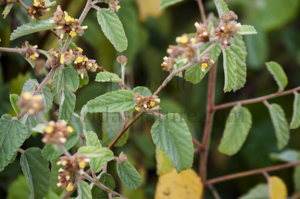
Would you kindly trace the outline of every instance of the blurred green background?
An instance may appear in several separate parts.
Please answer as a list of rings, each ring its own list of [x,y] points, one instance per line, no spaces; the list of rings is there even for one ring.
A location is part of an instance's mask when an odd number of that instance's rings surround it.
[[[103,66],[106,70],[120,74],[120,67],[115,58],[123,53],[128,59],[128,63],[126,67],[126,83],[132,88],[136,86],[145,86],[154,92],[162,82],[168,74],[161,69],[162,58],[167,55],[166,50],[170,44],[174,45],[176,36],[186,33],[195,32],[194,22],[201,21],[197,3],[193,0],[186,0],[159,12],[159,0],[120,0],[121,10],[117,13],[122,22],[129,41],[128,49],[122,53],[118,53],[104,36],[97,22],[95,9],[90,11],[83,23],[89,27],[82,37],[75,37],[73,41],[80,47],[84,49],[83,53],[91,59],[96,59],[99,66]],[[264,63],[268,61],[275,61],[282,65],[289,79],[287,90],[300,85],[300,0],[228,0],[229,8],[237,14],[241,23],[254,25],[258,32],[257,36],[244,36],[248,51],[247,62],[248,67],[247,80],[245,87],[234,93],[223,93],[224,75],[220,59],[218,67],[215,104],[219,104],[232,101],[251,98],[273,93],[278,90],[277,85],[267,70]],[[274,165],[278,163],[271,160],[268,154],[278,152],[273,126],[267,108],[261,103],[246,105],[252,114],[253,120],[253,125],[246,141],[241,150],[235,155],[231,157],[221,154],[217,149],[221,139],[226,119],[230,109],[216,111],[212,134],[210,151],[208,161],[208,178],[215,177],[241,171]],[[154,117],[145,115],[132,126],[128,141],[123,147],[115,148],[115,155],[124,151],[143,177],[144,183],[138,190],[132,191],[123,186],[115,173],[115,164],[108,164],[109,170],[115,177],[117,184],[117,190],[128,197],[136,199],[153,198],[158,177],[156,173],[155,148],[150,135],[150,129],[154,121]],[[201,141],[204,126],[207,89],[207,77],[196,85],[190,83],[176,76],[159,95],[163,113],[178,112],[185,118],[192,134],[196,139]],[[14,114],[9,101],[9,93],[20,94],[24,82],[29,78],[37,78],[40,82],[44,77],[41,71],[34,70],[20,55],[2,52],[0,59],[0,115],[7,113]],[[23,42],[27,40],[31,44],[45,50],[58,47],[58,42],[51,32],[42,32],[26,36],[13,41],[9,41],[10,33],[19,26],[30,21],[25,11],[19,5],[15,5],[6,19],[0,18],[0,29],[1,47],[20,47]],[[18,158],[0,173],[0,198],[17,198],[27,193],[23,182],[13,183],[22,174]],[[237,198],[259,182],[265,182],[264,175],[256,175],[214,185],[223,198]],[[89,73],[90,83],[77,91],[76,109],[78,112],[87,101],[107,92],[118,89],[117,84],[113,83],[103,83],[93,82],[97,73]],[[72,16],[78,18],[85,4],[85,1],[58,0],[58,4]],[[270,100],[268,102],[281,104],[290,122],[292,113],[293,95],[289,95]],[[270,173],[282,178],[288,187],[289,195],[293,194],[292,168]],[[90,123],[89,128],[94,130],[101,139],[102,115],[88,115]],[[299,150],[300,130],[291,130],[291,139],[287,148]],[[31,147],[44,147],[40,137],[36,135],[27,140],[21,148],[25,149]],[[204,0],[206,14],[212,13],[217,14],[212,0]],[[195,153],[194,168],[198,172],[199,154]],[[32,1],[24,0],[25,5],[30,5]],[[206,198],[213,198],[208,190]],[[47,118],[52,118],[53,110]],[[44,19],[49,18],[52,14],[48,14]],[[0,13],[5,8],[1,6]],[[14,191],[18,195],[11,195]]]

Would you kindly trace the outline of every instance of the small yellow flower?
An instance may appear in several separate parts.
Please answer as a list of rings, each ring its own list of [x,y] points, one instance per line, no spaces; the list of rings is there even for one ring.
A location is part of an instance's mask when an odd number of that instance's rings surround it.
[[[71,133],[74,131],[72,127],[70,126],[68,126],[67,129],[68,132]]]
[[[72,191],[73,190],[73,186],[72,185],[68,185],[66,188],[67,191]]]
[[[33,6],[34,5],[36,7],[38,7],[40,4],[41,3],[36,0],[34,0]]]
[[[74,31],[72,31],[68,34],[72,37],[73,37],[77,35]]]
[[[32,55],[29,57],[31,60],[35,60],[36,58],[36,56],[35,55]]]
[[[51,134],[54,130],[55,129],[51,126],[47,126],[44,131],[49,134],[50,132]]]
[[[82,57],[78,57],[76,60],[77,63],[79,63],[83,62],[83,58]]]
[[[88,58],[86,57],[85,56],[83,60],[85,61],[88,61]]]
[[[64,54],[62,54],[60,59],[60,63],[63,64],[64,64],[64,60],[65,62],[64,58]]]
[[[73,19],[69,16],[65,16],[66,23],[67,22],[73,21],[71,20]]]
[[[44,0],[44,2],[47,2],[47,0]]]
[[[197,43],[196,42],[195,38],[191,38],[191,43],[193,44]]]
[[[86,163],[84,162],[80,162],[79,165],[80,168],[84,168],[86,165]]]
[[[22,95],[25,100],[30,100],[32,98],[32,94],[29,92],[24,92],[23,95]]]
[[[122,6],[117,6],[116,8],[116,12],[118,12],[121,7]]]
[[[155,106],[155,103],[154,102],[150,102],[150,106],[153,107]]]
[[[79,47],[77,49],[81,52],[83,52],[83,49]]]
[[[140,112],[140,108],[139,107],[135,107],[135,110],[139,112]]]
[[[182,36],[180,39],[180,43],[185,44],[188,42],[188,37],[186,36]]]
[[[204,72],[208,65],[206,64],[208,63],[202,63],[201,66],[203,72]]]

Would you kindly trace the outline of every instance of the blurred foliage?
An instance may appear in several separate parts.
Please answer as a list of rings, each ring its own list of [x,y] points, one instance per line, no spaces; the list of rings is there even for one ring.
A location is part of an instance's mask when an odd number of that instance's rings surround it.
[[[246,36],[248,73],[245,87],[234,93],[223,93],[223,68],[218,66],[215,103],[219,104],[232,101],[256,97],[272,93],[277,91],[277,85],[267,70],[264,63],[268,61],[275,61],[281,64],[289,79],[287,90],[300,85],[300,29],[299,25],[300,15],[300,0],[228,0],[229,8],[238,14],[241,23],[254,25],[258,32],[256,36]],[[120,0],[121,9],[118,14],[123,24],[129,42],[128,49],[123,53],[129,60],[126,70],[126,84],[132,88],[139,86],[146,86],[152,91],[156,90],[168,74],[162,70],[160,65],[169,45],[175,43],[176,36],[195,31],[194,22],[201,21],[196,1],[186,0],[159,12],[159,0]],[[269,157],[269,153],[278,153],[273,126],[267,108],[261,103],[246,106],[252,114],[253,124],[248,137],[241,150],[236,155],[229,157],[217,151],[221,139],[229,109],[217,111],[215,115],[208,166],[208,179],[240,171],[274,165],[275,163]],[[122,187],[115,173],[111,172],[116,181],[118,191],[130,198],[141,199],[153,198],[158,177],[156,173],[155,149],[149,132],[155,118],[150,115],[144,115],[130,130],[128,142],[122,147],[114,149],[117,154],[124,151],[143,178],[143,185],[135,191]],[[160,94],[162,113],[178,112],[185,119],[193,136],[200,141],[203,133],[206,107],[207,76],[201,83],[194,85],[176,76]],[[9,102],[9,93],[20,94],[24,82],[31,77],[36,77],[40,82],[43,78],[19,55],[10,53],[1,53],[0,62],[0,115],[13,112]],[[90,26],[82,37],[75,37],[74,40],[87,56],[95,60],[108,71],[120,74],[120,69],[115,57],[119,55],[104,36],[96,20],[96,11],[92,10],[82,24]],[[26,40],[33,45],[37,45],[45,50],[58,47],[58,42],[50,32],[35,33],[12,41],[9,40],[10,33],[19,26],[30,21],[24,9],[16,4],[6,19],[0,18],[0,35],[2,47],[11,47],[20,46]],[[19,194],[28,195],[28,188],[24,184],[24,177],[20,177],[19,154],[16,161],[8,166],[0,174],[0,198],[18,198]],[[263,175],[256,175],[214,185],[223,198],[236,198],[242,195],[259,182],[265,182]],[[103,93],[117,89],[117,83],[102,83],[94,82],[95,74],[89,74],[90,83],[77,91],[76,109],[78,112],[87,101]],[[86,1],[57,0],[72,17],[78,17]],[[292,116],[292,109],[293,95],[271,99],[269,103],[277,103],[282,106],[289,122]],[[293,192],[292,168],[274,172],[278,176],[286,183],[289,195]],[[98,137],[102,139],[102,114],[89,114],[88,118]],[[299,150],[300,129],[292,130],[289,148]],[[21,148],[25,149],[33,146],[43,147],[39,134],[27,140]],[[205,0],[204,4],[207,12],[217,13],[212,1]],[[198,171],[199,154],[195,154],[194,170]],[[114,164],[108,164],[108,172],[115,171]],[[207,191],[207,198],[212,198],[211,192]],[[53,11],[42,19],[50,18]],[[29,5],[31,0],[24,0],[25,4]],[[0,10],[1,14],[5,6],[1,6]],[[14,193],[17,188],[18,192]]]

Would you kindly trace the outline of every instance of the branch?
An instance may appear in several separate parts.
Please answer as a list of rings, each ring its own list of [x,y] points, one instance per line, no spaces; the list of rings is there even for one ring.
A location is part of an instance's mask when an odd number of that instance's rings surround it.
[[[22,149],[20,148],[19,148],[18,147],[18,151],[23,154],[26,152]]]
[[[26,52],[27,50],[27,48],[10,48],[0,47],[0,51],[10,52],[14,52],[17,53]]]
[[[21,0],[18,0],[18,2],[22,7],[28,11],[29,10],[29,6],[28,8]]]
[[[213,111],[214,110],[224,109],[225,108],[234,106],[240,103],[241,104],[249,104],[258,102],[262,102],[269,99],[285,95],[293,93],[300,90],[300,87],[296,87],[296,88],[290,90],[284,91],[280,91],[276,93],[268,95],[261,97],[245,100],[238,101],[232,102],[227,103],[219,105],[213,107]]]
[[[202,20],[205,25],[207,22],[205,11],[203,5],[202,0],[197,0],[199,8],[201,15]]]
[[[192,142],[201,150],[205,149],[204,148],[204,146],[202,144],[192,137]]]
[[[212,186],[214,185],[208,185],[208,187],[211,191],[215,199],[221,199],[221,198],[218,193],[217,190]]]
[[[205,185],[206,186],[217,183],[225,181],[234,179],[248,176],[258,174],[265,172],[267,172],[274,171],[291,167],[295,166],[300,165],[300,161],[296,161],[296,162],[289,163],[273,166],[260,169],[258,169],[242,172],[234,174],[232,174],[220,177],[214,178],[210,180],[207,181]]]
[[[109,143],[108,149],[111,149],[114,145],[121,137],[132,124],[145,112],[140,112],[127,124],[115,138],[110,144]]]

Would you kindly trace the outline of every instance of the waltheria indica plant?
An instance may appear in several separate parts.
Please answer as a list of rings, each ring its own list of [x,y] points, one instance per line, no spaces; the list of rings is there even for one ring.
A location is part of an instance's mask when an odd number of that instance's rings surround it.
[[[60,48],[46,51],[26,42],[19,48],[0,48],[0,51],[20,53],[34,68],[36,59],[42,54],[48,57],[44,67],[51,70],[40,84],[36,79],[29,79],[23,86],[21,95],[11,94],[10,100],[17,117],[6,114],[0,118],[0,171],[15,160],[17,153],[21,153],[21,167],[31,191],[31,198],[43,198],[50,189],[67,199],[77,188],[79,198],[127,198],[113,190],[115,186],[114,178],[107,172],[108,163],[114,161],[119,178],[130,189],[135,189],[142,184],[142,178],[129,161],[124,153],[114,154],[111,149],[121,139],[127,139],[123,134],[144,114],[151,114],[158,118],[151,128],[152,139],[157,148],[157,154],[159,181],[157,185],[155,198],[204,198],[205,188],[209,188],[216,198],[220,198],[212,185],[215,183],[245,176],[261,173],[267,178],[267,184],[261,184],[252,189],[244,198],[252,198],[269,195],[270,198],[287,198],[286,186],[281,179],[275,176],[270,177],[267,172],[299,165],[300,160],[272,167],[239,173],[207,180],[206,175],[210,136],[215,111],[229,107],[233,107],[227,120],[222,140],[219,146],[219,151],[228,155],[236,154],[244,143],[252,124],[251,114],[244,104],[263,102],[270,112],[279,150],[288,144],[289,136],[289,128],[298,128],[300,124],[300,97],[298,93],[299,87],[284,92],[287,83],[287,78],[281,66],[274,62],[265,63],[279,86],[279,92],[258,98],[239,101],[214,106],[214,90],[218,57],[223,55],[224,81],[224,92],[235,91],[242,88],[246,81],[246,48],[242,36],[257,33],[253,26],[239,24],[237,15],[228,9],[225,0],[214,0],[219,16],[206,17],[201,0],[198,1],[202,22],[195,22],[195,32],[185,33],[176,38],[176,45],[170,45],[161,65],[163,70],[170,74],[153,94],[147,87],[130,88],[126,86],[125,69],[127,59],[124,55],[117,58],[121,68],[121,74],[110,73],[97,65],[96,61],[84,55],[84,50],[71,41],[74,36],[85,36],[84,31],[89,27],[81,25],[90,8],[97,9],[97,20],[105,35],[119,53],[126,50],[128,43],[123,27],[116,13],[121,8],[118,0],[88,0],[78,20],[72,17],[58,5],[53,17],[46,20],[40,20],[41,16],[50,11],[56,3],[49,0],[34,0],[31,6],[27,6],[20,0],[10,1],[0,0],[1,4],[6,6],[3,14],[4,19],[14,4],[19,3],[25,8],[33,21],[17,28],[11,35],[11,40],[36,32],[50,30],[56,35]],[[171,114],[163,115],[160,111],[159,93],[175,75],[181,77],[195,84],[199,83],[208,72],[209,76],[206,121],[202,143],[192,138],[186,123],[179,114]],[[115,114],[119,115],[124,125],[114,139],[104,142],[99,140],[96,133],[87,130],[85,121],[87,113],[103,113],[103,117],[108,118]],[[74,93],[78,88],[88,84],[88,71],[97,72],[96,82],[115,82],[119,84],[119,89],[99,96],[87,102],[82,108],[80,114],[74,113],[76,97]],[[277,104],[268,104],[267,99],[295,93],[294,113],[289,127],[283,109]],[[42,142],[46,144],[43,149],[33,147],[24,151],[21,146],[35,131],[43,135]],[[55,121],[48,121],[44,118],[54,103],[59,106]],[[199,177],[192,169],[194,155],[200,151]],[[162,0],[161,5],[162,9],[181,0]],[[72,115],[82,124],[80,129],[69,121]],[[71,153],[69,150],[81,139],[81,146]],[[97,3],[106,3],[109,8],[100,8]],[[108,129],[103,129],[105,135],[111,133]],[[297,166],[295,175],[299,175],[300,170]]]

